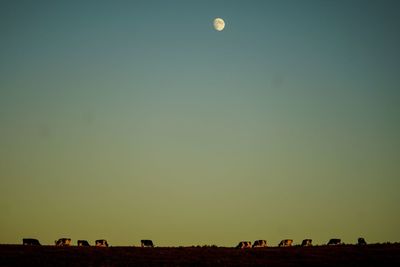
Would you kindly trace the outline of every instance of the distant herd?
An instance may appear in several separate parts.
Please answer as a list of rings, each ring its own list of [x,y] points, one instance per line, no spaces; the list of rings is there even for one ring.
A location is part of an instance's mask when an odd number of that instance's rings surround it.
[[[256,240],[252,245],[250,241],[242,241],[235,247],[238,248],[242,249],[249,248],[254,248],[267,247],[267,243],[266,240]],[[293,244],[293,240],[291,239],[283,239],[278,245],[278,247],[291,247]],[[337,238],[333,238],[328,241],[327,245],[344,245],[344,243],[340,241],[342,240]],[[305,247],[309,246],[313,246],[312,241],[312,239],[305,239],[301,242],[300,246]],[[358,237],[357,244],[360,245],[365,245],[367,244],[364,238],[360,237],[359,239]]]
[[[61,238],[55,241],[55,246],[72,246],[72,242],[70,238]],[[30,238],[24,238],[23,241],[23,245],[41,245],[38,239]],[[95,246],[98,247],[108,247],[109,245],[106,239],[100,239],[95,241]],[[153,242],[150,240],[141,240],[141,247],[154,247]],[[86,240],[77,240],[77,246],[82,247],[86,247],[90,246],[89,242]]]
[[[253,248],[260,248],[267,247],[267,240],[256,240],[253,244],[249,241],[240,241],[236,248],[240,249]],[[61,238],[55,241],[55,246],[72,246],[72,242],[70,238]],[[23,238],[23,245],[41,245],[38,239],[30,238]],[[283,239],[278,245],[278,247],[290,247],[294,244],[292,239]],[[109,247],[108,242],[104,239],[100,239],[95,241],[95,247]],[[141,240],[141,247],[151,248],[155,247],[152,240]],[[327,245],[341,245],[345,244],[340,240],[342,239],[334,238],[328,241]],[[86,247],[91,246],[87,240],[77,240],[77,246],[82,247]],[[313,246],[312,239],[304,239],[301,243],[301,247]],[[367,244],[364,238],[360,237],[357,241],[357,245],[365,245]]]

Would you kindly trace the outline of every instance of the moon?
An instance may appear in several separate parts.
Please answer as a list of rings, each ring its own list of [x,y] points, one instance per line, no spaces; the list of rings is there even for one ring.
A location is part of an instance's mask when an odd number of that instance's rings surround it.
[[[218,31],[222,31],[225,27],[225,23],[223,19],[221,18],[215,18],[213,22],[214,29]]]

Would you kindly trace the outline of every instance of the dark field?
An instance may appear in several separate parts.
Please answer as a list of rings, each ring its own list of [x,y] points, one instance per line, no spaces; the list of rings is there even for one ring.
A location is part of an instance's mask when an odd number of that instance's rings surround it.
[[[155,248],[121,247],[98,248],[94,247],[66,247],[44,246],[0,245],[0,266],[377,266],[400,266],[400,244],[378,244],[365,246],[347,245],[331,247],[325,246],[276,248],[265,248],[241,250],[232,248],[214,248],[210,247],[204,248],[187,247],[183,248]]]

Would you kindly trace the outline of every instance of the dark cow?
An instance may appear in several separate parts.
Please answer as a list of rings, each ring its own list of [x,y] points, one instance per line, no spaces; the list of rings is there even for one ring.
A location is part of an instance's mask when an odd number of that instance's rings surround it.
[[[293,243],[293,240],[291,239],[285,239],[281,241],[278,246],[281,247],[291,247]]]
[[[71,246],[71,239],[69,238],[62,238],[58,239],[56,242],[55,240],[55,245],[58,246]]]
[[[78,240],[77,242],[77,246],[90,246],[90,245],[87,240]]]
[[[341,244],[341,239],[333,238],[335,239],[330,239],[328,243],[326,244],[329,245],[341,245],[342,243]]]
[[[367,244],[364,238],[360,237],[359,239],[358,237],[358,245],[367,245]]]
[[[252,246],[251,247],[251,242],[249,241],[242,241],[235,247],[241,249],[251,248]]]
[[[304,246],[302,247],[307,246],[312,246],[312,239],[304,239],[301,244],[301,246]]]
[[[98,247],[107,247],[109,246],[106,240],[102,239],[98,240],[95,241],[95,246]]]
[[[141,240],[141,247],[152,247],[150,248],[154,247],[154,245],[152,241],[153,240]]]
[[[23,241],[23,245],[41,245],[39,241],[37,239],[29,238],[24,238]]]
[[[252,247],[255,248],[267,247],[267,241],[265,240],[257,240],[254,242]]]

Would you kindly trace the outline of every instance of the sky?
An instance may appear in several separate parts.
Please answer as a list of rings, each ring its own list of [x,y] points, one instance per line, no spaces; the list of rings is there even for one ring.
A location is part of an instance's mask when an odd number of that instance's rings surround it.
[[[346,243],[355,243],[359,236],[370,242],[400,241],[400,103],[400,1],[313,0],[252,1],[188,1],[184,0],[154,1],[20,1],[2,0],[0,8],[0,244],[20,243],[23,237],[38,238],[42,244],[54,244],[54,240],[63,237],[88,240],[107,239],[111,245],[139,245],[140,239],[152,239],[156,246],[178,246],[201,245],[235,246],[239,241],[265,239],[269,245],[277,245],[281,239],[292,238],[296,244],[309,237],[317,244],[324,244],[331,238],[340,238]],[[213,20],[216,16],[225,19],[226,27],[221,33],[213,29]]]

